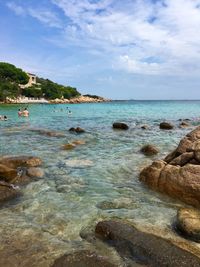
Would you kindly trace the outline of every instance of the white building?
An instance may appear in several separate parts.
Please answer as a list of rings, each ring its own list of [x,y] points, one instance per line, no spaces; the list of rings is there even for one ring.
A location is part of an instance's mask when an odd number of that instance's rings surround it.
[[[37,83],[36,79],[36,75],[31,73],[27,73],[28,77],[29,75],[29,80],[27,84],[23,85],[20,85],[20,86],[22,89],[30,87],[33,85],[36,85]]]

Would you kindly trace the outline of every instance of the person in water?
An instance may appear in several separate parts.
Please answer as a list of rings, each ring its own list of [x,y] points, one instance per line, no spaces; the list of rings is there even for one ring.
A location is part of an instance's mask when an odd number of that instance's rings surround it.
[[[7,121],[7,116],[3,115],[1,115],[0,118],[1,121]]]
[[[21,109],[18,109],[18,115],[19,117],[22,116],[22,113]]]
[[[30,116],[29,115],[29,112],[26,107],[23,112],[23,116],[26,117]]]

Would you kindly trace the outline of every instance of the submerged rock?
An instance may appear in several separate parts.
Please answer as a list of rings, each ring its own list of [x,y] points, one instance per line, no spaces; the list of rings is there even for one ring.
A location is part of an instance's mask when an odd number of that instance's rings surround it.
[[[189,127],[191,126],[188,122],[184,121],[183,120],[180,124],[181,129],[182,128]]]
[[[0,182],[0,203],[13,199],[19,196],[20,194],[19,190],[17,188],[10,184],[2,182]]]
[[[109,262],[109,259],[103,256],[96,254],[96,252],[94,252],[87,250],[82,250],[84,251],[79,251],[75,252],[72,254],[67,254],[62,256],[56,260],[52,266],[53,267],[98,267],[117,267],[117,266]]]
[[[83,140],[75,140],[71,142],[73,143],[71,144],[78,145],[83,145],[87,143]]]
[[[141,149],[140,151],[145,155],[148,156],[157,155],[155,154],[159,153],[159,151],[154,145],[148,144],[146,145],[144,145]]]
[[[128,130],[129,128],[129,127],[126,123],[120,122],[116,122],[114,123],[113,124],[113,128],[115,129]]]
[[[95,231],[96,236],[114,246],[120,255],[124,258],[129,258],[139,263],[144,264],[148,266],[155,267],[189,267],[200,267],[200,258],[185,250],[175,245],[170,241],[154,235],[143,232],[134,227],[127,224],[116,221],[102,221],[97,224]]]
[[[162,192],[187,203],[195,206],[200,208],[200,127],[197,127],[195,130],[186,135],[180,142],[176,150],[171,153],[163,160],[155,161],[149,166],[143,169],[140,175],[140,180],[146,184],[154,190]]]
[[[0,157],[0,164],[7,166],[8,168],[12,168],[15,169],[19,167],[36,167],[41,165],[42,164],[42,160],[38,157],[28,156],[7,156],[3,157]]]
[[[160,129],[169,130],[173,129],[174,127],[171,123],[167,122],[162,122],[161,124],[160,122],[160,127],[159,125]]]
[[[143,125],[142,124],[141,129],[145,130],[149,129],[149,126],[147,125]]]
[[[41,168],[31,167],[27,169],[27,175],[31,177],[42,178],[44,176],[44,172]]]
[[[187,238],[197,242],[200,242],[200,212],[197,210],[189,208],[182,208],[178,210],[176,222],[176,227],[179,233],[180,233]]]
[[[69,129],[70,132],[79,133],[83,133],[86,131],[82,128],[79,127],[75,128],[73,127]]]
[[[42,129],[31,129],[32,132],[35,132],[42,135],[52,137],[65,137],[65,134],[60,132],[50,130]]]
[[[61,149],[64,150],[71,150],[75,148],[76,146],[76,145],[69,143],[67,144],[65,144],[61,146]]]
[[[17,170],[12,168],[7,167],[6,165],[0,164],[0,179],[2,179],[8,182],[14,179],[17,175]]]

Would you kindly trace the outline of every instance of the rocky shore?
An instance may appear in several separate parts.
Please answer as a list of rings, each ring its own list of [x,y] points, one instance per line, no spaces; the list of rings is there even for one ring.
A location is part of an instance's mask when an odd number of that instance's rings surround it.
[[[94,103],[107,102],[111,101],[111,100],[101,97],[96,97],[84,96],[82,95],[77,97],[69,99],[59,99],[57,98],[53,100],[49,100],[49,101],[43,98],[41,99],[32,98],[22,97],[14,99],[10,98],[7,98],[5,102],[2,102],[3,105],[3,103],[10,104],[19,104],[38,103],[42,103],[61,104],[68,104],[87,103]]]

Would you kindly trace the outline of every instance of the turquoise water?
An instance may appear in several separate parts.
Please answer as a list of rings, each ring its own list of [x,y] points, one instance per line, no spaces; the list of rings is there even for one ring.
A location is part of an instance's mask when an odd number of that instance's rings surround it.
[[[67,251],[72,251],[88,247],[94,249],[100,246],[104,254],[114,252],[104,248],[97,244],[92,244],[80,238],[80,233],[88,227],[92,229],[97,221],[107,218],[118,218],[125,219],[145,227],[165,229],[170,226],[178,207],[183,205],[148,189],[138,181],[138,175],[141,169],[157,158],[162,158],[178,145],[179,139],[200,123],[200,101],[118,101],[109,103],[62,105],[51,105],[41,104],[27,105],[30,113],[30,118],[18,118],[17,113],[18,108],[27,106],[23,105],[0,105],[0,115],[8,115],[8,121],[0,121],[0,155],[34,155],[43,158],[44,178],[29,184],[21,189],[23,194],[18,201],[5,205],[0,211],[1,224],[0,233],[3,253],[13,260],[17,260],[14,252],[17,246],[19,254],[23,256],[24,262],[20,257],[21,266],[48,266],[59,255]],[[161,152],[155,157],[149,159],[139,152],[140,148],[147,143],[155,144]],[[117,131],[112,129],[113,121],[124,121],[131,127],[128,131]],[[44,129],[63,133],[64,137],[53,137],[42,135],[32,129]],[[66,151],[61,149],[62,144],[70,143],[76,140],[82,140],[86,144],[78,145],[75,149]],[[161,131],[158,126],[163,120],[171,121],[176,127],[171,131]],[[67,129],[78,126],[84,128],[86,133],[79,135],[70,133]],[[180,119],[191,119],[191,127],[184,129],[179,128]],[[140,129],[143,124],[150,126],[148,130]],[[70,116],[67,107],[73,112]],[[24,259],[28,256],[30,260]]]

